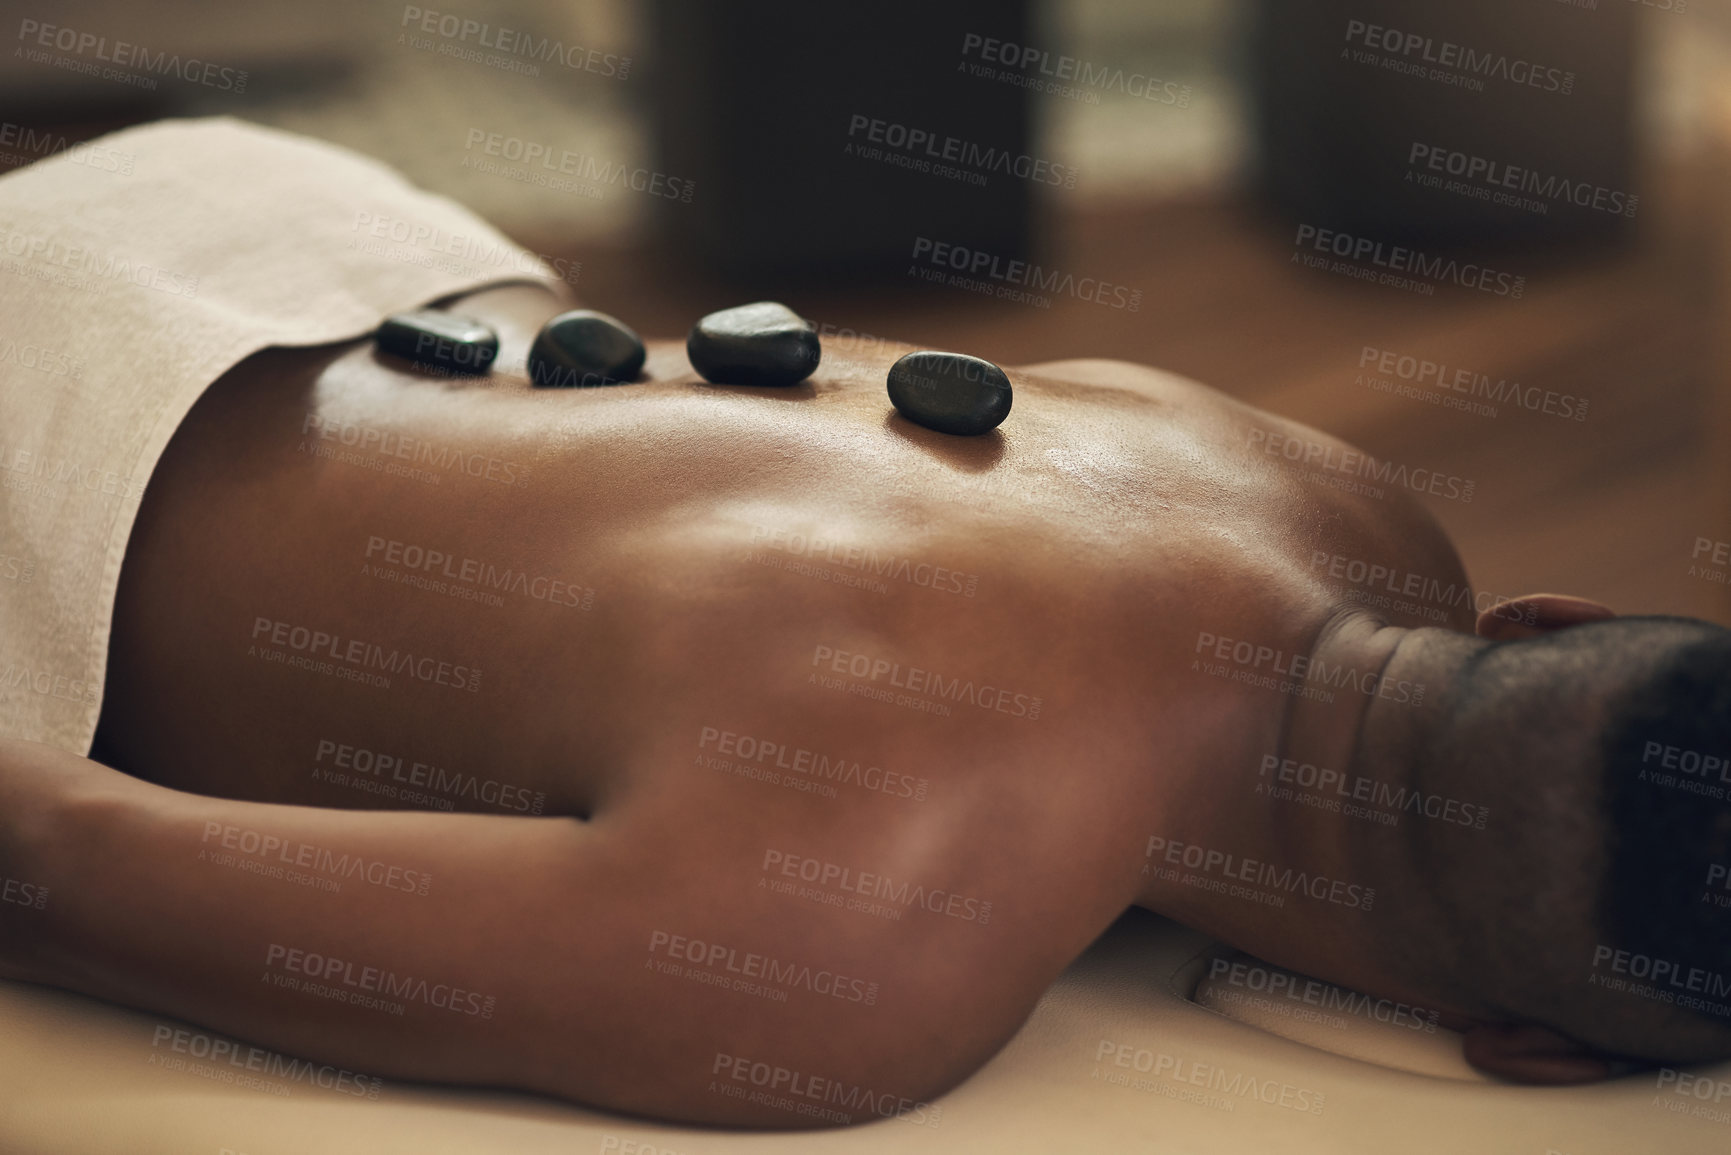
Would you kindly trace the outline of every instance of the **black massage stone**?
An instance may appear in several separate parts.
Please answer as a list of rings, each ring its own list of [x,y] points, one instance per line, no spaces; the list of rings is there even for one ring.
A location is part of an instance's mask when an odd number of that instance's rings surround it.
[[[592,310],[575,310],[558,315],[543,325],[532,346],[526,363],[532,385],[546,387],[588,387],[620,384],[637,378],[646,358],[645,347],[636,333],[615,318]]]
[[[896,410],[908,419],[933,430],[954,435],[979,435],[999,426],[1010,413],[1013,387],[1004,372],[993,363],[972,356],[934,351],[918,351],[902,357],[890,368],[887,383],[889,397]]]
[[[390,316],[378,329],[375,342],[382,351],[419,363],[438,367],[455,374],[487,374],[498,353],[499,340],[496,332],[482,321],[429,309]]]
[[[822,349],[814,326],[778,302],[758,302],[711,313],[700,320],[689,332],[687,343],[688,357],[693,368],[711,383],[732,385],[791,386],[808,377],[818,366]]]

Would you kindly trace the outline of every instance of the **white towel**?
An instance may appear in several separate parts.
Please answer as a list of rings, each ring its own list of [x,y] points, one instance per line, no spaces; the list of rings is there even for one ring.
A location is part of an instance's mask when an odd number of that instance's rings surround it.
[[[311,346],[362,336],[389,314],[485,284],[511,280],[554,280],[554,272],[459,205],[415,189],[385,166],[332,145],[225,119],[167,121],[132,129],[0,177],[0,733],[88,754],[98,719],[117,581],[141,494],[173,433],[206,387],[243,358],[267,346]]]

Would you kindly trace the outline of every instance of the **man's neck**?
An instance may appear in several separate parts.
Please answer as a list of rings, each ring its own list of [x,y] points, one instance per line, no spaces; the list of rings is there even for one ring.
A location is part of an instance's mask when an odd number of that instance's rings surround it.
[[[1409,784],[1411,767],[1434,725],[1455,661],[1436,662],[1420,631],[1386,626],[1368,612],[1341,611],[1321,629],[1307,656],[1304,687],[1280,705],[1283,715],[1278,747],[1255,767],[1233,767],[1216,775],[1188,809],[1205,828],[1192,831],[1192,843],[1227,852],[1232,859],[1211,874],[1208,862],[1199,870],[1152,853],[1142,904],[1282,965],[1372,986],[1377,975],[1375,938],[1392,916],[1407,869],[1401,848],[1413,816],[1399,813],[1395,828],[1378,819],[1363,796],[1380,785],[1397,792]],[[1229,802],[1221,794],[1226,782],[1253,777],[1257,785]]]
[[[1370,716],[1392,709],[1418,709],[1429,688],[1405,682],[1390,682],[1388,669],[1400,647],[1414,631],[1385,625],[1368,613],[1355,611],[1339,614],[1324,627],[1311,651],[1305,686],[1308,693],[1294,697],[1287,712],[1281,740],[1281,759],[1345,773],[1355,763],[1361,732]]]
[[[1295,702],[1283,737],[1284,759],[1332,773],[1338,809],[1321,812],[1286,806],[1276,835],[1295,866],[1375,890],[1375,902],[1366,909],[1320,911],[1317,903],[1289,903],[1282,913],[1297,916],[1279,927],[1287,956],[1275,961],[1380,995],[1403,998],[1445,1012],[1473,1009],[1451,1003],[1422,959],[1444,964],[1448,920],[1438,909],[1415,848],[1433,842],[1418,825],[1444,818],[1430,815],[1423,765],[1445,727],[1449,697],[1467,659],[1491,643],[1453,631],[1388,627],[1369,615],[1343,616],[1318,639],[1312,671],[1314,681],[1340,687],[1333,704],[1304,699]],[[1359,673],[1356,693],[1342,670]]]

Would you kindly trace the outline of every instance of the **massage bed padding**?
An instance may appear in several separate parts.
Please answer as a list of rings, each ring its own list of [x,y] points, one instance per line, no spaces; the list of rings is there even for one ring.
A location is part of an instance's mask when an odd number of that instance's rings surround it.
[[[1536,1088],[1494,1084],[1464,1066],[1458,1036],[1440,1028],[1433,1034],[1354,1013],[1294,1016],[1237,997],[1243,989],[1205,980],[1222,949],[1202,936],[1154,916],[1133,911],[1062,975],[1009,1045],[980,1071],[923,1112],[839,1129],[752,1133],[666,1126],[525,1095],[413,1085],[386,1079],[375,1100],[299,1082],[259,1088],[215,1081],[212,1072],[245,1069],[173,1053],[164,1032],[187,1028],[182,1040],[217,1037],[180,1022],[38,987],[0,982],[0,1151],[10,1155],[457,1155],[836,1153],[1150,1152],[1177,1155],[1551,1155],[1721,1155],[1731,1148],[1731,1065],[1697,1070],[1683,1095],[1653,1071],[1586,1087]],[[1724,1087],[1720,1106],[1694,1095]]]

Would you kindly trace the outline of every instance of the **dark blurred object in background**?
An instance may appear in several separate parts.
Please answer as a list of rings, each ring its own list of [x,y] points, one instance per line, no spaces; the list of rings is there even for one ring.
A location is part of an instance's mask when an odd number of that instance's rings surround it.
[[[1556,2],[1510,3],[1506,0],[1377,0],[1255,0],[1251,16],[1250,58],[1263,190],[1278,210],[1299,222],[1392,243],[1494,244],[1620,234],[1635,214],[1635,72],[1640,6],[1613,0],[1591,10]]]
[[[1019,157],[1032,151],[1026,89],[969,74],[964,68],[963,40],[970,35],[1027,45],[1028,0],[883,0],[868,4],[831,5],[804,0],[749,0],[721,5],[702,0],[653,0],[647,22],[653,97],[652,135],[658,168],[696,181],[694,202],[665,208],[663,223],[677,247],[735,280],[903,277],[914,239],[921,236],[992,253],[1006,261],[1028,255],[1034,184],[1009,173],[992,172],[984,186],[849,153],[850,144],[938,163],[945,138]],[[930,133],[937,143],[893,148],[870,140],[858,117]]]

